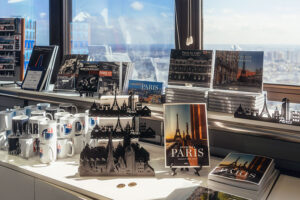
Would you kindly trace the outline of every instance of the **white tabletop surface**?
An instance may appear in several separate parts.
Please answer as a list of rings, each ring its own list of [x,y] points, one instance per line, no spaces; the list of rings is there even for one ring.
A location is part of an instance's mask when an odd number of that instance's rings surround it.
[[[192,191],[191,189],[198,185],[207,186],[207,176],[209,171],[222,159],[211,157],[211,167],[205,168],[200,172],[201,176],[194,175],[193,171],[187,172],[178,171],[176,176],[170,176],[170,169],[164,167],[164,152],[162,147],[149,144],[141,143],[144,148],[150,152],[150,164],[155,170],[155,177],[80,177],[78,174],[79,155],[68,159],[59,160],[49,165],[41,164],[37,157],[28,160],[15,156],[8,155],[6,151],[0,151],[0,165],[4,166],[29,175],[54,184],[62,187],[93,198],[100,199],[162,199],[176,197]],[[287,199],[291,200],[296,199],[300,199],[300,179],[283,175],[281,175],[271,193],[269,199]],[[133,188],[127,185],[132,182],[138,183]],[[117,184],[125,184],[125,188],[117,188]]]

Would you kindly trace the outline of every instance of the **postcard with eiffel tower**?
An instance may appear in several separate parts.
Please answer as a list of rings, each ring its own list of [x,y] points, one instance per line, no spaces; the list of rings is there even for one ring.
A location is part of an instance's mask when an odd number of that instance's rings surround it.
[[[165,167],[171,167],[169,166],[181,168],[204,166],[209,166],[209,142],[207,120],[207,113],[206,104],[181,104],[183,103],[175,104],[172,103],[168,104],[164,104],[164,122],[165,144]]]

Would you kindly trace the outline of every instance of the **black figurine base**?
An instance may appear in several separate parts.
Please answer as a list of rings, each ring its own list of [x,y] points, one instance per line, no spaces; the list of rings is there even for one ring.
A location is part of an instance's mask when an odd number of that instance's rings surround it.
[[[179,169],[183,172],[184,171],[190,171],[188,170],[193,169],[195,170],[194,174],[198,176],[200,176],[200,173],[199,173],[202,168],[202,165],[201,165],[197,167],[181,168],[177,168],[172,166],[174,165],[172,163],[170,167],[171,171],[171,175],[173,176],[177,175],[177,174],[176,170]]]

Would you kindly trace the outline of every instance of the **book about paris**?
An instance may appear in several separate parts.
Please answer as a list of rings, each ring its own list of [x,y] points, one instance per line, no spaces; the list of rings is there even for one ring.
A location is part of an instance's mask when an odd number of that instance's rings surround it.
[[[180,168],[182,167],[186,168],[188,167],[209,166],[209,142],[207,120],[207,115],[206,104],[181,104],[183,103],[175,104],[171,103],[169,104],[164,104],[164,115],[165,123],[164,121],[165,143],[165,162],[166,167],[176,167]]]
[[[272,168],[274,160],[271,158],[255,155],[250,154],[234,153],[230,153],[215,169],[209,173],[209,179],[218,181],[223,182],[227,182],[231,180],[234,181],[251,183],[256,185],[260,185],[265,176],[270,172],[272,172]]]

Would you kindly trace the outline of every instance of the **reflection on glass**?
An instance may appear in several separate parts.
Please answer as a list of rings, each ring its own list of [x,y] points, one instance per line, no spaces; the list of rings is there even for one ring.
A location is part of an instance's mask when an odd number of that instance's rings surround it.
[[[247,0],[242,3],[238,0],[230,0],[226,1],[218,0],[205,0],[203,9],[204,11],[204,48],[208,49],[227,50],[264,51],[264,82],[268,83],[300,85],[300,29],[298,23],[300,16],[298,9],[300,6],[300,1],[294,0],[279,1],[269,0],[259,1],[261,0]]]
[[[126,0],[91,0],[87,1],[79,0],[73,0],[72,5],[73,7],[71,29],[71,53],[77,54],[89,53],[90,60],[99,61],[112,61],[133,62],[135,67],[133,74],[132,79],[157,81],[167,82],[170,53],[171,48],[174,48],[174,4],[173,0],[154,1],[150,0],[142,0],[138,1]]]

